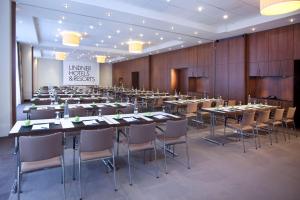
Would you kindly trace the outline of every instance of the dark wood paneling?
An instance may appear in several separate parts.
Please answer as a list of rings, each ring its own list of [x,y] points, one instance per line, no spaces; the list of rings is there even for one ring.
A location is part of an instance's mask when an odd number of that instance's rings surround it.
[[[296,24],[295,26],[294,24],[294,59],[300,60],[300,24]]]
[[[118,85],[119,78],[123,78],[124,87],[125,86],[131,88],[132,86],[131,73],[134,72],[139,72],[139,84],[140,88],[142,88],[149,89],[150,83],[150,74],[149,57],[144,57],[138,59],[127,61],[122,62],[113,64],[113,83],[114,85]]]
[[[268,55],[269,51],[268,46],[268,32],[266,31],[262,31],[264,32],[255,33],[257,38],[256,39],[256,56],[257,60],[255,61],[259,62],[264,61],[268,61]]]

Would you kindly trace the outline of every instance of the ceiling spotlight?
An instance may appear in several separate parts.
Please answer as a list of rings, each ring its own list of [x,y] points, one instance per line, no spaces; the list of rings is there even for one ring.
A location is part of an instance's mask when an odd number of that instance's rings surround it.
[[[160,34],[157,32],[154,34],[157,36]]]
[[[111,12],[107,12],[106,14],[109,18],[111,16]]]
[[[199,33],[196,31],[193,33],[196,35]]]
[[[185,47],[183,46],[185,45],[181,45],[181,48]]]
[[[167,0],[165,1],[169,3],[171,1],[172,0]]]
[[[171,30],[174,30],[174,26],[171,26]]]
[[[89,34],[86,32],[83,33],[85,36]]]
[[[57,42],[59,40],[55,38],[54,41]]]
[[[94,29],[94,26],[92,25],[89,26],[90,29]]]
[[[294,21],[294,19],[292,18],[289,20],[292,24]]]
[[[198,10],[200,13],[203,9],[203,7],[199,6],[198,9]]]
[[[114,45],[114,48],[117,48],[117,45]]]
[[[203,42],[200,40],[199,39],[198,44],[201,44]]]
[[[59,32],[61,32],[61,29],[59,28],[56,30]]]
[[[223,19],[228,19],[228,15],[226,13],[224,16],[223,14]]]
[[[182,40],[182,38],[180,37],[178,37],[178,40]]]
[[[61,24],[64,22],[62,20],[58,20],[58,23]]]
[[[99,47],[99,44],[98,43],[94,44],[98,47]]]
[[[145,36],[141,33],[138,35],[141,37]]]
[[[132,33],[133,29],[132,26],[131,28],[130,26],[129,31],[131,31]]]
[[[110,35],[107,36],[109,40],[110,39],[113,37]]]
[[[65,6],[63,7],[67,9],[69,6],[66,2],[63,6]]]
[[[116,33],[119,34],[120,32],[120,30],[116,30]]]
[[[97,25],[102,26],[102,23],[100,22],[97,23],[99,24]]]
[[[146,42],[148,43],[149,46],[151,43],[151,41]]]
[[[104,43],[104,40],[99,41],[102,43]]]
[[[145,20],[142,20],[142,23],[145,24],[146,23]]]
[[[257,29],[254,27],[250,30],[255,31]]]
[[[121,42],[122,47],[124,44],[124,42]]]
[[[160,40],[163,40],[165,38],[161,37],[160,36]]]

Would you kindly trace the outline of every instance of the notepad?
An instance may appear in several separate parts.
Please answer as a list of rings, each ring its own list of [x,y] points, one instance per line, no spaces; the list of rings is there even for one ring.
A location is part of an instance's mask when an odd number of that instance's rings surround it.
[[[83,124],[86,125],[96,125],[99,123],[95,120],[89,120],[87,121],[83,121]]]
[[[127,117],[122,119],[126,121],[127,122],[131,122],[136,121],[138,120],[132,117]]]
[[[139,117],[147,121],[153,121],[153,119],[147,117],[142,115],[139,116]]]
[[[174,118],[181,118],[178,116],[167,113],[165,114],[167,115]]]
[[[32,130],[38,130],[49,129],[49,124],[35,124],[37,125],[33,125]]]
[[[74,126],[72,122],[68,119],[60,119],[61,124],[63,128],[73,128]]]
[[[161,119],[165,119],[167,117],[163,115],[156,115],[152,117],[155,117],[153,118]]]

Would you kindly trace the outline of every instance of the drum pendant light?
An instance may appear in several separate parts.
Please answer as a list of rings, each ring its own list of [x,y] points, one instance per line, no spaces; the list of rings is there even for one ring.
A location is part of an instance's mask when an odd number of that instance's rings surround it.
[[[300,9],[300,0],[260,0],[260,11],[262,15],[270,16],[275,15],[279,15],[289,13],[297,10]]]

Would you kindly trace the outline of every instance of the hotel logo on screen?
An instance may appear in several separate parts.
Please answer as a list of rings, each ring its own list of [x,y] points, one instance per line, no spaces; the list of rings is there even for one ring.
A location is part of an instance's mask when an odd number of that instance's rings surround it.
[[[99,65],[96,63],[88,62],[68,61],[64,61],[63,66],[63,84],[66,85],[99,85]]]

